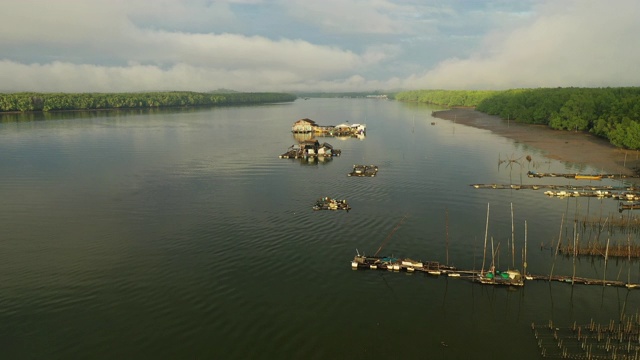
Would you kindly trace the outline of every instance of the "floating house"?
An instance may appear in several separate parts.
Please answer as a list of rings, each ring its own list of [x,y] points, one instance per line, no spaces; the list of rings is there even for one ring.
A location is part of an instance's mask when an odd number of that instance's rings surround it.
[[[366,125],[362,124],[339,124],[333,128],[333,136],[349,136],[366,135]]]
[[[306,118],[305,118],[297,121],[296,121],[292,127],[292,132],[295,133],[313,133],[318,125],[313,120]]]
[[[295,122],[292,127],[292,132],[295,134],[313,134],[321,136],[345,136],[363,138],[366,133],[366,125],[362,124],[341,124],[336,126],[330,125],[319,125],[314,121],[308,118],[304,118]]]

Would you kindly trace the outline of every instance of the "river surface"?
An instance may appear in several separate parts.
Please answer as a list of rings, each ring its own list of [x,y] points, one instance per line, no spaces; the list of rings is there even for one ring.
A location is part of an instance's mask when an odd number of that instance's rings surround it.
[[[475,189],[469,184],[621,184],[612,180],[579,182],[566,179],[529,179],[526,171],[597,173],[595,169],[546,159],[538,150],[482,130],[431,117],[434,107],[374,99],[302,99],[286,104],[187,110],[87,112],[0,116],[0,352],[5,359],[177,359],[368,359],[372,358],[505,359],[538,359],[541,353],[530,325],[553,323],[564,327],[596,321],[604,323],[638,312],[640,290],[531,281],[521,288],[494,287],[443,276],[351,269],[350,262],[357,252],[401,257],[437,261],[466,269],[489,267],[492,242],[497,268],[522,268],[525,239],[528,273],[540,274],[567,274],[588,277],[639,281],[638,262],[610,259],[604,271],[604,257],[586,258],[555,257],[551,245],[560,238],[571,242],[573,221],[580,217],[620,218],[615,200],[549,198],[540,191]],[[277,158],[296,142],[290,130],[294,121],[307,117],[322,125],[366,123],[366,138],[319,138],[343,152],[341,156],[318,162]],[[352,211],[312,211],[316,199],[326,196],[348,200]],[[378,177],[347,177],[354,164],[378,164]],[[598,239],[626,242],[628,235],[604,233]]]

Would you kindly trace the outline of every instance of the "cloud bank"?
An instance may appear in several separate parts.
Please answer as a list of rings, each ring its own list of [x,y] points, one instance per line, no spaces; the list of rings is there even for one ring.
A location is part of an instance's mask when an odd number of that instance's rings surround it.
[[[258,0],[192,1],[164,0],[151,3],[143,0],[58,0],[7,0],[0,18],[0,91],[90,92],[178,90],[207,91],[224,88],[246,91],[363,91],[383,89],[495,89],[527,87],[584,86],[637,86],[640,82],[640,49],[636,46],[640,25],[636,18],[640,11],[640,3],[632,0],[620,0],[613,4],[594,0],[577,0],[506,3],[500,1],[442,4],[436,0],[422,4],[399,0],[344,0],[319,3],[300,0],[262,1]]]

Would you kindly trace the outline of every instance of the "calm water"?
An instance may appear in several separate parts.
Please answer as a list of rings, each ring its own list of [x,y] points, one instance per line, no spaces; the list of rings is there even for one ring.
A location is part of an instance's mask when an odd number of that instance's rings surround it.
[[[489,236],[498,250],[499,268],[521,267],[526,223],[528,271],[547,275],[554,259],[551,251],[540,246],[558,240],[562,216],[620,216],[612,199],[548,199],[541,191],[479,190],[468,186],[473,183],[549,183],[553,180],[526,178],[526,171],[598,172],[590,168],[546,160],[538,150],[491,133],[429,116],[435,108],[388,101],[357,99],[313,99],[278,105],[174,111],[51,114],[46,119],[31,115],[0,117],[0,354],[6,359],[43,358],[112,359],[116,358],[291,359],[430,357],[444,359],[537,359],[540,353],[529,325],[553,320],[558,326],[614,319],[637,312],[640,291],[530,281],[521,289],[493,288],[451,278],[350,269],[350,261],[357,251],[372,255],[384,242],[383,254],[446,262],[464,268],[481,268],[488,203],[490,207]],[[342,150],[342,156],[315,164],[277,157],[296,141],[289,130],[294,121],[307,116],[323,126],[345,122],[368,124],[366,139],[321,139]],[[608,261],[606,278],[639,281],[638,262]],[[317,197],[347,198],[353,209],[349,212],[313,212],[311,208]],[[603,278],[603,258],[578,260],[578,276]],[[376,164],[381,168],[376,178],[346,177],[355,163]],[[573,270],[573,259],[557,258],[554,273],[570,275]],[[514,210],[516,260],[511,257],[511,204]],[[530,154],[532,161],[499,164],[500,159],[523,159]],[[626,235],[601,235],[625,242]]]

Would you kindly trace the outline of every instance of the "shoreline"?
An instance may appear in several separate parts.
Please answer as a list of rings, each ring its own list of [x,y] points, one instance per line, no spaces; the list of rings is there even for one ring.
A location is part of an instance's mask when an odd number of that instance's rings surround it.
[[[607,173],[631,175],[637,174],[634,169],[640,168],[640,152],[635,150],[628,150],[616,148],[607,141],[585,132],[575,132],[551,129],[545,125],[524,124],[513,121],[504,120],[497,116],[488,115],[471,108],[452,108],[447,110],[433,111],[433,117],[477,128],[488,130],[498,135],[538,148],[543,152],[543,156],[549,159],[578,164],[589,165],[597,169],[602,169],[597,173]]]

